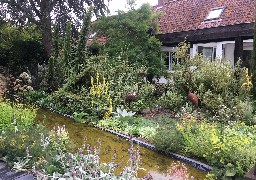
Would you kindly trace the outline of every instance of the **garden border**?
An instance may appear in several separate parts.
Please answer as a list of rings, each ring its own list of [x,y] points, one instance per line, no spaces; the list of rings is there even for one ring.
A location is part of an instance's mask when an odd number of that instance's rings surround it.
[[[197,169],[205,172],[209,172],[213,170],[212,166],[210,166],[206,164],[190,158],[177,154],[172,152],[160,150],[155,147],[155,146],[151,144],[140,140],[134,137],[126,135],[122,133],[117,132],[113,130],[108,129],[100,126],[95,125],[94,127],[98,128],[105,131],[120,137],[124,139],[130,140],[134,143],[138,144],[142,146],[152,150],[168,156],[185,163],[188,164]],[[44,106],[41,108],[45,108],[48,109],[53,112],[63,116],[71,119],[74,120],[73,116],[71,115],[65,114],[48,106]]]
[[[94,127],[103,130],[120,137],[124,139],[130,140],[134,143],[136,143],[142,146],[152,150],[166,155],[180,161],[190,165],[195,168],[202,171],[207,172],[208,172],[212,171],[213,167],[206,164],[190,158],[172,152],[160,150],[158,149],[153,145],[130,136],[106,128],[95,125]],[[45,106],[41,106],[38,102],[34,104],[42,108],[48,109],[53,112],[63,116],[71,119],[74,120],[73,116],[71,115],[66,114],[52,108],[52,107],[44,105]],[[12,95],[15,96],[13,97],[20,98],[20,97],[16,95]]]

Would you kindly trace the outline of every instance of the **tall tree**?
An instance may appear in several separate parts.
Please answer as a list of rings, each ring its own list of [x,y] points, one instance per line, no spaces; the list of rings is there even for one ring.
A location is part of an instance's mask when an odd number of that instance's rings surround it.
[[[144,4],[138,9],[133,9],[133,1],[129,1],[130,10],[127,12],[122,11],[118,11],[117,15],[109,17],[103,17],[93,25],[94,29],[98,34],[97,36],[103,35],[103,36],[107,37],[107,41],[105,45],[105,52],[111,57],[116,57],[121,56],[122,58],[127,60],[131,63],[137,63],[148,67],[148,71],[150,75],[160,75],[162,72],[163,64],[161,60],[161,42],[153,35],[157,30],[158,26],[155,20],[159,15],[153,13],[152,9],[149,4]]]
[[[93,6],[94,8],[93,10],[96,16],[103,15],[108,9],[103,0],[0,0],[0,15],[3,17],[8,17],[12,20],[19,24],[33,23],[37,25],[40,29],[42,34],[42,42],[47,53],[48,57],[50,57],[52,50],[52,22],[60,23],[60,27],[65,27],[67,21],[71,21],[75,25],[74,28],[79,28],[81,25],[81,21],[86,13],[89,6]],[[112,1],[108,0],[106,1]]]

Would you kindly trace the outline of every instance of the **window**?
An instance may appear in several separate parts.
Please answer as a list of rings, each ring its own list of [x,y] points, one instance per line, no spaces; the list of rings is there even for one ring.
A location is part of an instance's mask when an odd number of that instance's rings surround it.
[[[221,15],[225,9],[225,7],[218,7],[220,8],[215,8],[211,9],[210,13],[208,15],[205,20],[205,21],[214,20],[218,19]]]
[[[216,57],[216,47],[208,47],[198,46],[198,53],[201,53],[202,54],[204,58],[211,60],[209,61],[214,61],[214,60]]]
[[[166,68],[169,72],[170,71],[172,70],[172,66],[175,64],[179,63],[179,60],[176,58],[174,58],[174,52],[163,52],[162,55],[162,59],[164,59],[164,64],[165,62]]]

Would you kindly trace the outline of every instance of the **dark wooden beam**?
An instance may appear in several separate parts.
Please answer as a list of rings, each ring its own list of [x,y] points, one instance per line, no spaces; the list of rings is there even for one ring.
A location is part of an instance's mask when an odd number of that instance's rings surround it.
[[[234,25],[215,27],[211,28],[201,29],[188,31],[169,33],[156,35],[157,38],[165,45],[169,46],[173,45],[177,45],[178,43],[182,42],[186,39],[188,42],[195,43],[214,42],[232,40],[232,41],[237,37],[241,37],[244,39],[248,39],[253,38],[254,30],[254,23],[243,23],[245,24],[240,24]]]
[[[236,37],[235,39],[235,43],[234,58],[234,64],[236,64],[239,58],[240,59],[242,60],[243,56],[243,41],[242,37]]]

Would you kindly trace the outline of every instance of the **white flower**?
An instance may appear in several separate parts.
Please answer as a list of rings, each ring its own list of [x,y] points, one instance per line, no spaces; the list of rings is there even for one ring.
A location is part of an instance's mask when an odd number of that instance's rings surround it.
[[[136,112],[132,112],[132,111],[127,112],[127,110],[125,109],[121,110],[120,108],[117,108],[117,112],[115,113],[114,113],[116,117],[121,117],[119,116],[124,117],[128,117],[126,116],[133,117],[131,116],[135,115]]]

